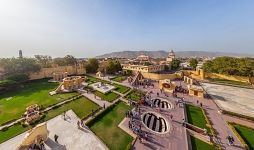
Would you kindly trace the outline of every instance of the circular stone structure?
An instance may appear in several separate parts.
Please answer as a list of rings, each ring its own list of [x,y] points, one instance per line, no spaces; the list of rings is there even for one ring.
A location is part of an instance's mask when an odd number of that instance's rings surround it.
[[[80,76],[70,76],[72,77],[67,77],[63,79],[63,83],[61,84],[63,84],[63,88],[67,90],[70,90],[80,88],[78,87],[82,86],[83,78]]]
[[[164,117],[157,113],[153,112],[147,112],[143,114],[142,115],[142,122],[145,126],[145,127],[153,132],[161,134],[164,134],[170,131],[170,127],[167,120]]]
[[[152,99],[152,102],[155,107],[158,107],[162,109],[172,109],[173,107],[172,103],[169,102],[163,99],[159,98],[156,98]]]

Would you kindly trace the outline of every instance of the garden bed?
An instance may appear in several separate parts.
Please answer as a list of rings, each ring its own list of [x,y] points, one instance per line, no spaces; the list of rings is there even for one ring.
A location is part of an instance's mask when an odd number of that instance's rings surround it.
[[[212,128],[208,127],[208,122],[206,121],[206,117],[203,115],[205,115],[202,110],[202,108],[197,106],[186,104],[185,107],[186,107],[186,111],[188,120],[188,124],[189,123],[193,125],[203,129],[207,129],[207,132],[210,133],[211,133],[211,129]]]
[[[121,82],[127,79],[127,76],[119,75],[121,76],[117,76],[113,78],[112,79],[112,80],[117,82]]]
[[[92,113],[92,110],[95,111],[100,108],[98,105],[88,99],[84,97],[82,97],[78,99],[70,102],[61,106],[55,108],[45,113],[45,116],[39,121],[37,123],[43,122],[53,118],[61,114],[65,111],[72,109],[79,118],[84,118]],[[13,137],[22,133],[31,128],[31,126],[27,127],[21,127],[23,126],[19,123],[15,125],[0,131],[0,143],[1,143]],[[36,124],[32,125],[35,126]]]
[[[145,93],[144,92],[137,90],[132,90],[129,94],[124,97],[129,100],[136,101],[136,102],[140,100],[143,95],[144,97]]]
[[[213,145],[211,145],[199,139],[192,136],[191,135],[191,140],[192,150],[216,150],[215,146]]]
[[[46,80],[35,80],[37,81],[32,81],[28,83],[23,84],[23,85],[20,89],[6,92],[5,93],[0,95],[0,124],[3,124],[11,120],[17,119],[21,117],[21,116],[25,111],[26,107],[31,106],[29,105],[36,104],[41,105],[45,108],[51,105],[58,103],[67,99],[74,96],[79,95],[78,93],[69,93],[57,94],[53,96],[49,96],[49,92],[54,90],[59,84],[57,83],[50,83]]]
[[[98,91],[95,91],[92,93],[99,97],[103,100],[105,100],[111,102],[115,100],[119,97],[119,95],[113,92],[111,92],[104,94]]]
[[[123,120],[125,116],[125,112],[131,109],[131,107],[122,102],[118,102],[120,103],[115,104],[108,108],[103,112],[101,113],[95,118],[87,123],[87,125],[111,150],[122,150],[129,149],[133,140],[133,138],[128,134],[118,127],[119,123]]]

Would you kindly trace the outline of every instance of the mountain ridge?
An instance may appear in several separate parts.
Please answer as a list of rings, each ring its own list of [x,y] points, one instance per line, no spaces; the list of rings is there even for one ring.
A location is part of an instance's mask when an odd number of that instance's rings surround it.
[[[147,55],[153,58],[165,58],[168,56],[169,52],[170,51],[158,50],[156,51],[124,51],[107,53],[102,55],[96,56],[96,58],[114,58],[135,58],[140,55]],[[176,58],[177,57],[217,57],[222,56],[241,57],[254,57],[254,55],[248,54],[232,53],[222,52],[218,52],[200,51],[175,51]]]

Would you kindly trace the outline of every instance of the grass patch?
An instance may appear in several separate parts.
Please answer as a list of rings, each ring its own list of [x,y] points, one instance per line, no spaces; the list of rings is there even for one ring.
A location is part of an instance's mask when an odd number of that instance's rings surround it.
[[[53,109],[45,113],[45,118],[44,118],[39,122],[43,122],[53,118],[61,114],[65,111],[72,109],[79,118],[83,118],[90,114],[92,110],[100,109],[99,108],[99,106],[85,97],[82,97],[78,99],[70,102],[55,109]],[[22,127],[22,125],[21,124],[17,124],[15,125],[10,127],[6,130],[4,130],[0,131],[0,143],[1,143],[24,132],[30,128],[32,127]]]
[[[113,78],[112,79],[112,80],[117,82],[121,82],[127,79],[127,76],[119,75],[121,76],[117,76]]]
[[[130,89],[131,88],[118,84],[112,84],[116,87],[115,91],[116,91],[123,94],[129,91]]]
[[[59,94],[52,96],[49,95],[49,92],[55,89],[59,84],[57,83],[50,83],[46,80],[36,80],[38,81],[33,81],[22,85],[19,89],[12,91],[5,92],[5,93],[0,95],[0,124],[2,124],[11,120],[16,119],[21,117],[21,116],[25,111],[26,107],[27,107],[33,104],[43,105],[43,107],[46,107],[60,102],[73,96],[79,95],[77,94],[79,93],[73,93]]]
[[[119,103],[112,107],[110,111],[108,111],[101,115],[97,118],[93,118],[95,119],[89,126],[88,124],[89,127],[111,150],[123,150],[128,149],[133,139],[131,136],[118,127],[119,123],[124,119],[126,111],[131,109],[131,107],[127,105],[122,102],[119,102]]]
[[[118,94],[111,92],[107,92],[109,93],[104,94],[98,91],[94,91],[93,93],[97,96],[104,100],[111,102],[117,99],[119,96]]]
[[[207,132],[210,133],[211,133],[211,129],[207,126],[207,123],[204,115],[202,111],[202,108],[195,106],[187,104],[184,106],[186,106],[186,110],[188,119],[188,123],[189,123],[203,129],[207,129]]]
[[[215,150],[216,148],[214,146],[200,140],[199,139],[192,136],[191,135],[192,150]]]
[[[254,129],[244,126],[237,124],[232,124],[235,129],[237,132],[242,138],[248,146],[249,146],[250,150],[254,150]]]
[[[145,95],[145,93],[141,91],[137,90],[132,90],[129,94],[124,97],[127,99],[129,99],[134,101],[138,101],[142,98],[141,97]]]

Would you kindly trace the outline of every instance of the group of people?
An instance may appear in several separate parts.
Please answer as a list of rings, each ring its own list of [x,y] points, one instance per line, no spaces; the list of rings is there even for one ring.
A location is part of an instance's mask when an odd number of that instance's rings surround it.
[[[37,144],[35,144],[29,145],[28,150],[45,150],[45,147],[43,139],[40,139],[39,143]]]
[[[233,136],[230,135],[226,138],[228,139],[228,143],[229,145],[233,145],[234,141],[234,140]]]
[[[183,88],[181,85],[180,86],[176,86],[175,88],[175,92],[184,93],[182,94],[187,94],[188,92],[188,90]]]

